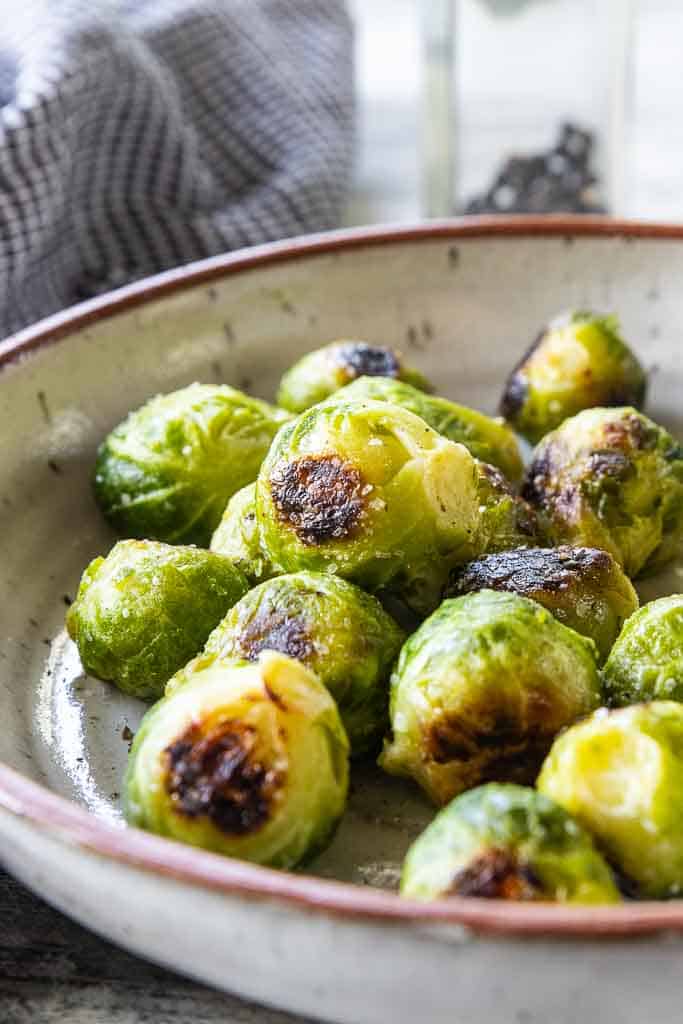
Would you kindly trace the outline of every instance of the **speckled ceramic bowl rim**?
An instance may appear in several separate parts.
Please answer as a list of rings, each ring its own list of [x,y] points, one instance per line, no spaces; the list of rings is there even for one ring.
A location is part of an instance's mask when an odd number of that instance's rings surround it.
[[[500,901],[450,899],[428,905],[402,899],[398,895],[344,883],[331,882],[303,874],[281,872],[218,856],[134,829],[120,829],[99,820],[84,809],[0,763],[0,807],[98,855],[185,883],[253,899],[283,900],[309,911],[417,925],[459,925],[477,932],[501,935],[591,938],[620,938],[670,930],[683,931],[683,900],[669,903],[646,902],[612,907],[571,907],[553,904],[517,904]],[[0,343],[0,370],[33,350],[59,341],[86,325],[185,288],[211,283],[229,275],[327,253],[402,243],[416,244],[438,240],[540,238],[613,237],[617,238],[683,241],[683,225],[625,222],[589,217],[501,217],[429,222],[415,226],[350,229],[283,241],[210,258],[142,280],[47,318]]]

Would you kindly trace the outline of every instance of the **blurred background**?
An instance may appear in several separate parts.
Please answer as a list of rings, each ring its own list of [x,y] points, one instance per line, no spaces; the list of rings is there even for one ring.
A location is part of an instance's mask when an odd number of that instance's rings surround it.
[[[679,0],[350,0],[355,36],[359,150],[346,221],[355,224],[472,212],[595,212],[649,219],[683,219],[683,119],[674,113],[683,109],[683,79],[680,56],[683,39],[683,6]]]
[[[681,0],[95,0],[0,0],[0,234],[0,337],[72,304],[167,268],[262,242],[343,226],[473,214],[605,213],[627,218],[683,220],[683,80],[680,68],[683,19]]]

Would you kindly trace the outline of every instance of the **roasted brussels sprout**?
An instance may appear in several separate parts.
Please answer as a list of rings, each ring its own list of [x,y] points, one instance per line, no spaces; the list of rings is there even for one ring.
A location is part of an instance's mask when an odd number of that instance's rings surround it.
[[[602,709],[585,721],[575,725],[556,740],[539,776],[538,789],[562,806],[590,831],[610,861],[634,887],[634,894],[648,899],[679,895],[683,890],[683,705],[677,702],[661,701],[610,711]]]
[[[264,549],[270,559],[287,571],[308,570],[333,572],[372,591],[389,586],[400,590],[406,605],[426,614],[436,606],[450,567],[467,559],[476,548],[480,518],[477,464],[465,448],[440,436],[412,412],[383,402],[330,400],[309,410],[279,432],[263,464],[257,483],[257,510]]]
[[[501,413],[530,442],[535,443],[569,417],[587,408],[631,405],[639,408],[643,405],[646,389],[646,377],[643,368],[621,337],[617,317],[596,315],[590,312],[578,311],[565,314],[553,321],[544,329],[508,379],[501,404]]]
[[[485,590],[444,602],[404,645],[391,682],[390,710],[391,734],[378,763],[390,774],[413,777],[436,803],[443,804],[462,791],[486,781],[532,782],[558,730],[600,705],[600,688],[594,644],[558,622],[552,615],[535,602],[516,595]]]
[[[290,368],[282,378],[276,399],[280,406],[294,413],[300,413],[325,399],[358,377],[378,376],[401,380],[421,390],[430,391],[431,386],[424,376],[416,370],[405,365],[401,353],[389,348],[370,345],[363,341],[344,340],[335,342],[307,354]]]
[[[522,491],[523,496],[538,510],[546,538],[555,543],[569,543],[601,548],[610,552],[630,577],[655,570],[677,554],[683,538],[683,449],[666,431],[632,408],[587,410],[570,419],[543,440],[536,449]]]
[[[255,588],[236,604],[211,635],[205,649],[207,654],[217,654],[223,658],[254,660],[262,650],[277,650],[299,660],[315,673],[335,699],[354,755],[363,754],[379,743],[388,719],[388,687],[390,671],[405,638],[403,632],[374,597],[338,577],[321,573],[301,572],[278,577]]]
[[[237,664],[212,657],[196,659],[188,683],[160,701],[146,714],[133,742],[125,784],[125,813],[130,824],[212,851],[276,867],[289,868],[312,856],[327,843],[345,806],[348,781],[348,743],[334,701],[316,677],[298,662],[276,652],[263,652],[256,664]]]
[[[535,790],[512,784],[491,783],[461,795],[444,808],[411,847],[404,862],[401,884],[401,895],[421,900],[432,900],[444,897],[473,897],[519,901],[547,901],[594,904],[620,902],[620,896],[609,868],[595,848],[591,837],[562,808]]]
[[[614,707],[656,700],[673,700],[683,702],[683,595],[670,595],[645,605],[628,619],[612,650],[604,668],[603,679],[608,703]]]
[[[155,699],[163,693],[165,684],[176,671],[201,650],[210,633],[228,611],[247,591],[248,583],[243,574],[226,558],[195,547],[176,547],[149,541],[122,541],[117,543],[106,558],[95,558],[84,572],[75,602],[70,606],[66,619],[68,632],[77,645],[84,668],[94,676],[111,682],[124,692],[138,697]]]
[[[609,553],[596,549],[564,546],[550,549],[534,548],[510,550],[482,557],[453,572],[445,596],[454,597],[484,589],[516,593],[536,601],[553,613],[560,621],[595,642],[602,660],[606,658],[624,622],[638,607],[638,598],[632,584]]]
[[[222,518],[212,537],[210,546],[211,550],[228,558],[238,567],[253,584],[269,579],[278,574],[280,570],[270,562],[262,549],[256,511],[256,484],[253,482],[240,490],[229,500]]]
[[[477,459],[495,466],[511,481],[519,481],[523,472],[523,465],[517,440],[512,430],[500,420],[489,417],[482,413],[440,397],[427,394],[402,381],[381,377],[364,376],[344,388],[336,397],[351,400],[372,399],[389,402],[407,409],[422,418],[436,431],[451,440],[463,444]]]
[[[230,387],[194,384],[182,390],[154,398],[115,428],[99,448],[94,481],[96,498],[107,520],[124,536],[155,539],[175,543],[195,543],[206,547],[230,497],[246,484],[255,480],[261,463],[279,426],[289,418],[286,413]]]
[[[538,542],[538,523],[536,513],[529,503],[515,493],[509,483],[496,467],[482,462],[477,462],[479,505],[479,518],[477,550],[481,552],[489,552],[505,551],[513,548],[530,546]]]

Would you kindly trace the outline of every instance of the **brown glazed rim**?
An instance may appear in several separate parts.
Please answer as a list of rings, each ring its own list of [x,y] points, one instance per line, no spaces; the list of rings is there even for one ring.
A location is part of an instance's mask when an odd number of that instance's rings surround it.
[[[0,807],[67,842],[138,869],[238,897],[283,901],[302,911],[330,914],[358,921],[377,920],[415,926],[438,925],[462,926],[478,933],[531,937],[620,938],[664,931],[683,931],[683,901],[634,903],[617,906],[573,907],[555,904],[517,904],[498,900],[452,899],[426,904],[405,900],[395,894],[295,873],[286,873],[219,856],[134,829],[119,829],[96,819],[91,813],[0,763]],[[52,316],[0,343],[0,368],[38,348],[64,338],[87,325],[183,289],[211,283],[229,275],[314,256],[378,246],[441,240],[490,239],[574,237],[683,241],[683,226],[613,221],[602,217],[500,217],[428,222],[417,226],[351,229],[269,244],[200,261],[135,283]]]

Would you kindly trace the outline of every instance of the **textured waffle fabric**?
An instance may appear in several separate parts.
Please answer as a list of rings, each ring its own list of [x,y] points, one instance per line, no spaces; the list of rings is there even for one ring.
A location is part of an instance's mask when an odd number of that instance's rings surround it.
[[[0,0],[0,269],[0,331],[4,335],[65,306],[156,271],[226,250],[336,225],[349,179],[353,141],[352,27],[341,0]]]

